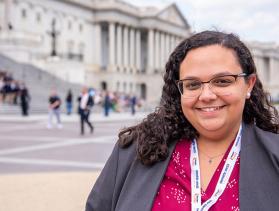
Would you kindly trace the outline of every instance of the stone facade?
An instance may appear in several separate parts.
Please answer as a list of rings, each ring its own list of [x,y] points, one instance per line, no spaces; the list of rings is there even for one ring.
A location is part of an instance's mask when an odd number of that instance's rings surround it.
[[[263,83],[265,89],[269,91],[273,99],[277,101],[279,100],[279,45],[275,43],[248,42],[248,46],[252,53],[253,54],[259,77]]]
[[[158,103],[161,95],[162,83],[162,75],[166,61],[169,55],[181,39],[187,37],[191,34],[190,27],[176,5],[172,4],[161,10],[154,8],[139,8],[117,0],[0,0],[0,52],[16,60],[33,64],[67,81],[83,84],[97,88],[128,93],[135,93],[145,99],[151,104]],[[279,94],[278,82],[273,76],[278,68],[278,47],[271,46],[267,48],[253,44],[250,44],[256,57],[256,61],[267,88],[271,90],[274,96]]]

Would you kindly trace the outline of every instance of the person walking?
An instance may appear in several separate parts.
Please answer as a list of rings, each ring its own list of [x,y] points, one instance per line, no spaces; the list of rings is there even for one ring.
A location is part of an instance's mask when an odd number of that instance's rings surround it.
[[[24,116],[28,116],[29,114],[29,103],[31,99],[30,95],[29,94],[28,88],[26,87],[24,83],[23,82],[20,88],[19,94],[20,98],[20,105],[23,117]]]
[[[65,100],[66,101],[66,105],[67,115],[71,115],[72,111],[73,101],[73,95],[71,89],[69,89]]]
[[[47,128],[51,129],[53,127],[52,125],[52,121],[53,115],[55,115],[57,122],[57,126],[59,129],[63,128],[61,121],[60,112],[61,100],[57,93],[56,89],[52,89],[49,98],[49,110],[48,123]]]
[[[84,135],[84,123],[85,123],[89,126],[90,130],[90,133],[93,133],[94,129],[94,127],[90,121],[90,111],[94,104],[94,100],[92,96],[89,94],[88,89],[87,87],[83,87],[82,90],[81,94],[78,98],[79,107],[78,108],[78,112],[80,116],[80,134],[83,135]]]
[[[106,90],[103,104],[104,108],[104,113],[107,118],[109,116],[109,112],[111,108],[112,104],[112,101],[108,90],[107,92]]]
[[[133,115],[135,115],[136,111],[137,99],[136,95],[132,95],[130,99],[131,113]]]

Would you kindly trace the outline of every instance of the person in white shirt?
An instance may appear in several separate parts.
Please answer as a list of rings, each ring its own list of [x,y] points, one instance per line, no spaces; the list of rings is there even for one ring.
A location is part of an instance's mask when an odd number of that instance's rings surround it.
[[[81,136],[82,135],[84,135],[84,123],[85,123],[89,126],[90,130],[90,133],[93,133],[94,129],[94,128],[92,124],[89,119],[91,109],[94,104],[94,100],[92,96],[89,94],[88,89],[87,87],[83,87],[82,90],[81,94],[78,99],[79,105],[78,112],[80,116]]]

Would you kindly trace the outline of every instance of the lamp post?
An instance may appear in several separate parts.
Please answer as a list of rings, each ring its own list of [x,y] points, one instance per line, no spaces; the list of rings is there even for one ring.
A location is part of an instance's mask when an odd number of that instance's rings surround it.
[[[12,10],[12,1],[10,0],[5,0],[5,5],[4,10],[5,8],[4,14],[4,18],[3,29],[6,30],[12,30],[13,27],[11,22]]]
[[[50,56],[54,57],[57,56],[56,46],[57,44],[57,37],[60,33],[56,28],[56,19],[53,19],[51,25],[51,31],[47,33],[50,35],[51,39],[51,52]]]

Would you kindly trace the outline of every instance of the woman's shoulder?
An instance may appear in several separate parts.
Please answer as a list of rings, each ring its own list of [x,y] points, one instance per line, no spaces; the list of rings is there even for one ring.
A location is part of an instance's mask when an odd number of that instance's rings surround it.
[[[267,131],[264,130],[254,125],[253,126],[253,130],[256,137],[259,142],[261,142],[262,145],[265,146],[266,149],[271,152],[279,158],[279,135],[278,133],[274,133]]]
[[[128,161],[132,161],[136,159],[136,141],[131,139],[133,139],[133,136],[130,134],[125,134],[121,136],[120,136],[116,144],[115,145],[115,149],[117,150],[119,162],[122,163],[127,163]]]
[[[267,140],[272,140],[274,144],[275,143],[277,142],[278,145],[279,143],[279,135],[278,133],[274,133],[269,131],[266,131],[262,129],[255,125],[253,125],[254,130],[257,136]]]

